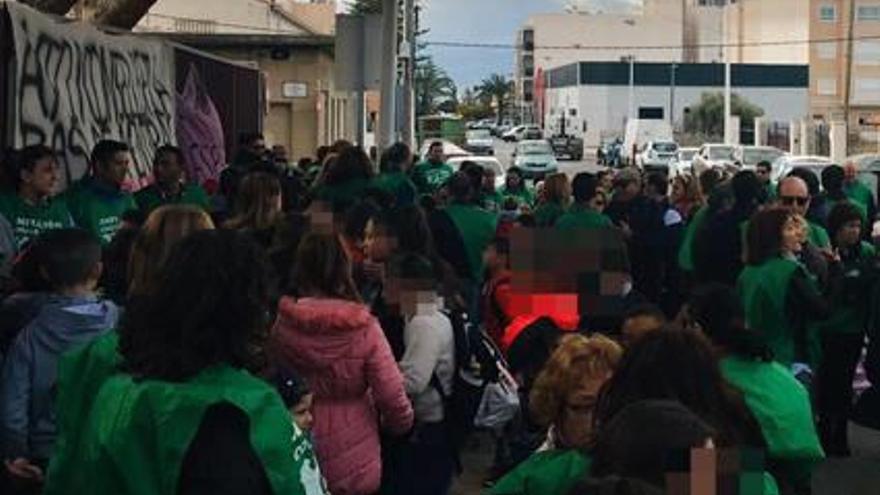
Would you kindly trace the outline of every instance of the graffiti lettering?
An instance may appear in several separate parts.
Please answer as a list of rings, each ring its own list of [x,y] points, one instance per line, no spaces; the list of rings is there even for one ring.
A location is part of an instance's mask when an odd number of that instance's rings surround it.
[[[134,164],[129,176],[135,186],[147,182],[153,152],[160,144],[175,143],[175,109],[171,49],[158,42],[127,36],[107,35],[87,25],[58,23],[21,4],[8,4],[13,26],[16,60],[16,79],[17,103],[14,128],[16,145],[45,144],[57,151],[68,183],[86,173],[90,148],[101,139],[115,139],[128,143],[133,148]]]
[[[177,133],[179,144],[186,158],[187,172],[189,179],[201,183],[217,179],[226,162],[223,127],[217,110],[212,100],[206,91],[195,66],[190,66],[186,78],[183,91],[177,94]]]

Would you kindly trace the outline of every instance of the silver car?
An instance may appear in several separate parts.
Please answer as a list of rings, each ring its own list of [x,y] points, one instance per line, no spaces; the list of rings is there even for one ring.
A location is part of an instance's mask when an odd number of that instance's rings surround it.
[[[524,177],[537,180],[542,179],[547,175],[554,173],[558,171],[558,163],[556,159],[555,154],[549,142],[545,140],[525,140],[518,143],[514,152],[514,158],[513,165],[522,170]]]

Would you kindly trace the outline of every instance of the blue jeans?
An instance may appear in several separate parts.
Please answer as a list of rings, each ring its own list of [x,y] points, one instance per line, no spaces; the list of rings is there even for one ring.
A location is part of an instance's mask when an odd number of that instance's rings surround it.
[[[443,423],[417,423],[409,437],[385,446],[390,449],[385,458],[387,463],[385,481],[381,491],[382,495],[446,495],[450,490],[455,467],[453,451],[448,432]]]

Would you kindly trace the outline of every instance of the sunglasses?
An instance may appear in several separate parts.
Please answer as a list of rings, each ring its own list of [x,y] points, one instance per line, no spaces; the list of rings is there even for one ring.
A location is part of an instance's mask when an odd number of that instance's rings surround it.
[[[789,206],[796,205],[800,206],[804,206],[808,203],[810,198],[804,197],[783,196],[779,198],[782,204]]]

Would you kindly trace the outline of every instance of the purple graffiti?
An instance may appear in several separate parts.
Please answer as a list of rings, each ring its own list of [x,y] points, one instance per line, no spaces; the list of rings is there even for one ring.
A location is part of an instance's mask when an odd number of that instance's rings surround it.
[[[219,114],[212,100],[205,89],[203,82],[195,66],[190,65],[182,93],[177,94],[176,106],[177,116],[176,126],[178,143],[185,156],[188,176],[190,180],[200,183],[217,180],[226,162],[224,134]]]

